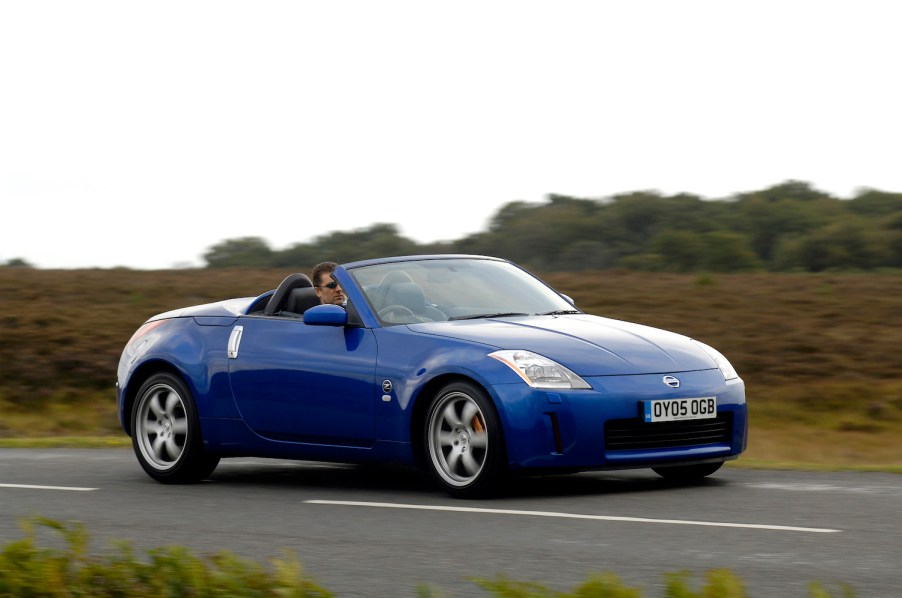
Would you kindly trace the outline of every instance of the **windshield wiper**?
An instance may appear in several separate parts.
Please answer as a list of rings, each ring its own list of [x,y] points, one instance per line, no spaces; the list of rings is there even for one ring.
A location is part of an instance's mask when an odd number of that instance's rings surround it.
[[[500,312],[496,313],[479,314],[460,316],[455,316],[448,319],[452,320],[463,320],[487,318],[518,316],[526,316],[530,314],[519,312]]]
[[[540,313],[534,314],[542,316],[549,315],[555,316],[562,315],[579,314],[583,312],[577,310],[555,310],[547,312]]]

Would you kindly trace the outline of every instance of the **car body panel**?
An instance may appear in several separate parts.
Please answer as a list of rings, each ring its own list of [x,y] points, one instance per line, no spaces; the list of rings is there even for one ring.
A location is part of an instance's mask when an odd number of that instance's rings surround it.
[[[649,327],[583,314],[578,315],[513,317],[500,320],[488,320],[428,323],[411,325],[412,330],[434,335],[480,342],[497,347],[526,349],[555,359],[581,376],[599,376],[699,370],[716,367],[712,359],[695,347],[687,337]]]
[[[370,446],[374,440],[374,385],[376,345],[372,330],[361,328],[344,328],[324,326],[309,326],[298,320],[287,322],[271,318],[242,318],[243,331],[238,358],[228,360],[232,391],[241,416],[252,430],[266,438],[320,444],[338,444],[356,446]]]

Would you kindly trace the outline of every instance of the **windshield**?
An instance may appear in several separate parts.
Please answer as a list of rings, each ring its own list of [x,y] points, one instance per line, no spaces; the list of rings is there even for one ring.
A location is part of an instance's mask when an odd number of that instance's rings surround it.
[[[510,263],[479,258],[450,258],[399,262],[354,268],[349,271],[384,324],[405,324],[421,322],[558,313],[579,313],[574,307],[559,294],[531,275]]]

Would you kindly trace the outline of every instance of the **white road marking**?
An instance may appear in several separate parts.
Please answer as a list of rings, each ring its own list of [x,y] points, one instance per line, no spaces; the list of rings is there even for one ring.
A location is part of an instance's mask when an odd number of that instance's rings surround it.
[[[607,521],[685,525],[720,527],[815,533],[837,533],[843,531],[836,529],[756,524],[660,519],[597,515],[591,515],[572,513],[463,507],[368,502],[319,500],[308,500],[304,503],[313,504],[421,510],[528,516]]]
[[[79,492],[94,491],[98,488],[71,487],[55,486],[30,485],[18,484],[4,484],[0,483],[0,488],[10,488],[27,489],[48,490],[71,491],[81,491]]]
[[[743,484],[747,487],[758,489],[810,492],[848,493],[857,494],[870,494],[884,496],[902,496],[902,486],[844,486],[822,483],[769,483],[749,483]]]

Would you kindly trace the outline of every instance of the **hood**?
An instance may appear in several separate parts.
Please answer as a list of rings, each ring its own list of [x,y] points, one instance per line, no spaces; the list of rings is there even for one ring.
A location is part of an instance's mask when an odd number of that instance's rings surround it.
[[[716,367],[712,359],[686,336],[646,326],[584,314],[559,316],[536,316],[429,323],[410,325],[410,329],[418,332],[479,343],[502,349],[519,349],[532,351],[554,360],[581,376],[630,375],[679,372],[712,369]]]

